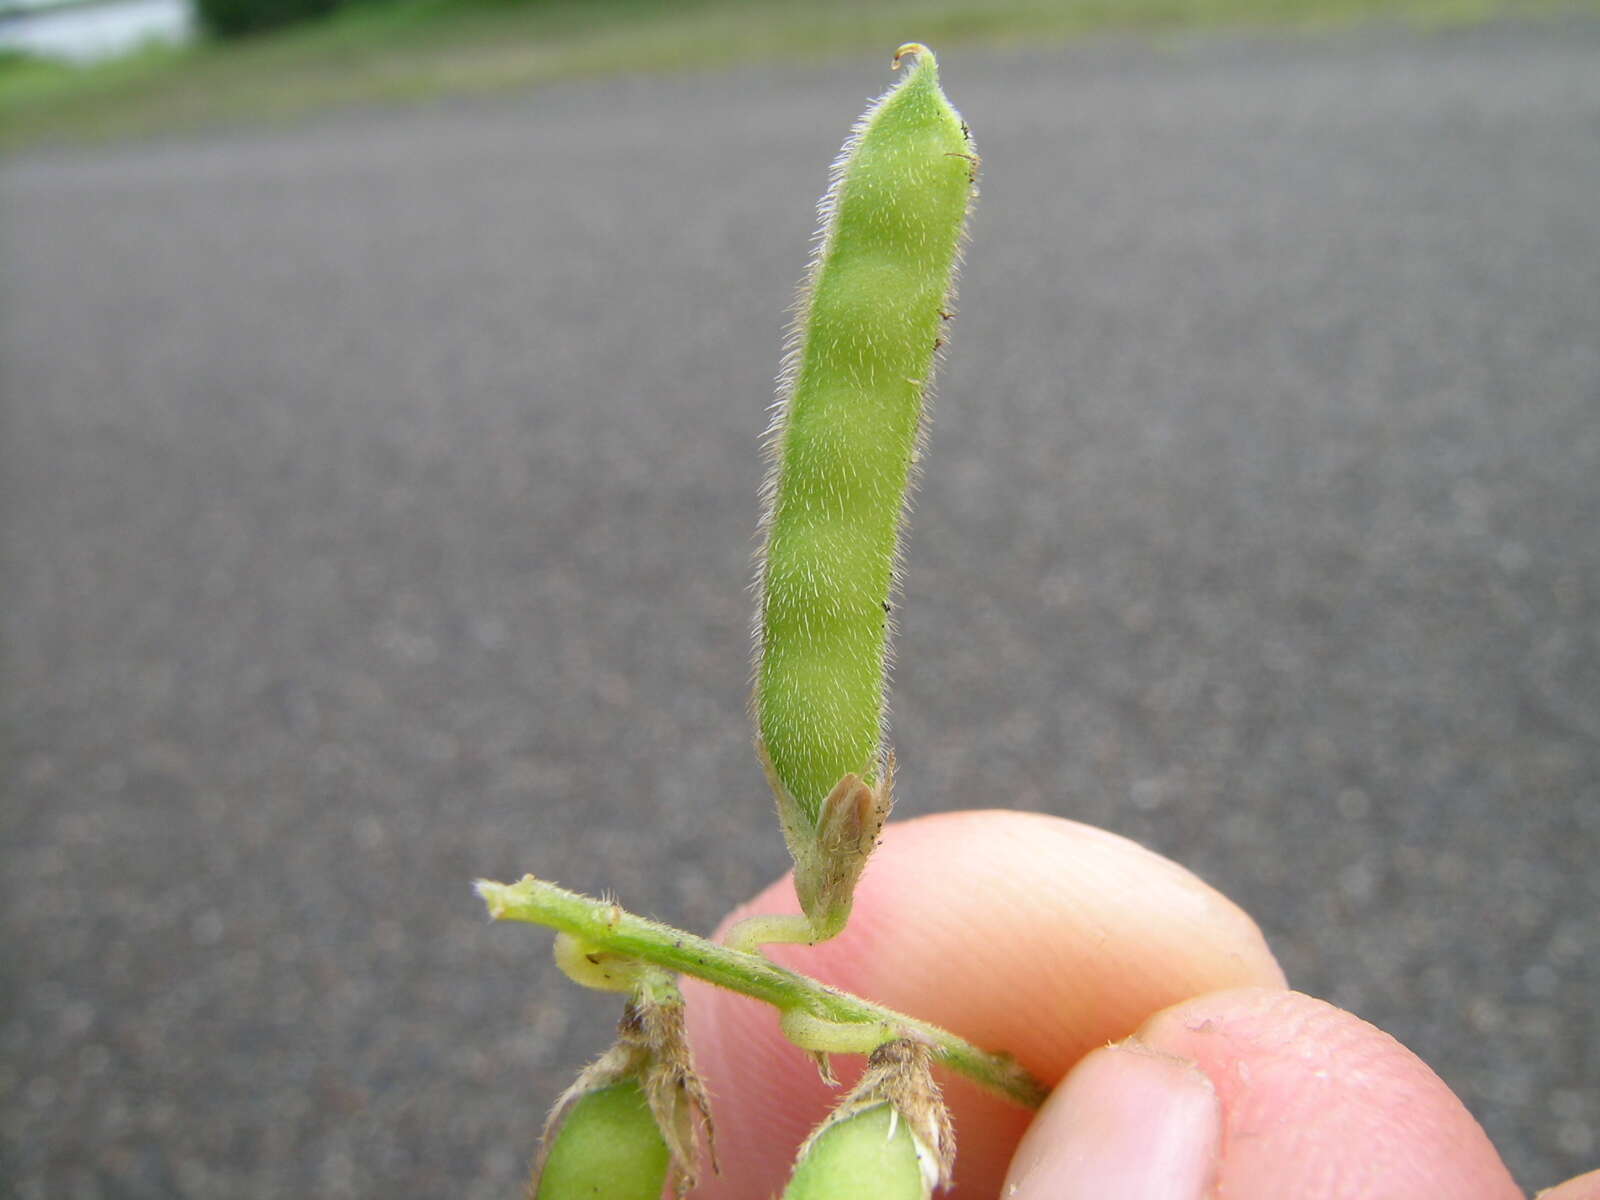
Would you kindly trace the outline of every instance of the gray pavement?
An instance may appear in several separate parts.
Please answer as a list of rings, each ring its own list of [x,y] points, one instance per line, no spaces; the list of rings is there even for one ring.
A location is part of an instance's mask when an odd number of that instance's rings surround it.
[[[763,415],[825,165],[860,104],[888,78],[874,46],[846,64],[568,86],[525,97],[337,118],[303,129],[10,160],[0,168],[4,700],[0,821],[0,1192],[21,1197],[511,1196],[546,1102],[602,1042],[613,1015],[554,976],[540,932],[488,927],[467,882],[533,870],[701,928],[785,865],[744,724],[749,574]],[[1182,860],[1254,911],[1297,985],[1351,1007],[1409,1042],[1462,1094],[1530,1189],[1600,1162],[1600,305],[1600,24],[1082,45],[1060,52],[945,51],[944,74],[986,157],[982,199],[911,542],[894,704],[903,814],[999,802],[1103,823]]]

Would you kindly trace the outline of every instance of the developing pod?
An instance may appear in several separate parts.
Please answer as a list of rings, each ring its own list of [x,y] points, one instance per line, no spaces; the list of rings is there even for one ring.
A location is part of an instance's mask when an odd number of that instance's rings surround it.
[[[617,1042],[584,1070],[555,1104],[544,1130],[540,1157],[527,1188],[528,1200],[659,1200],[665,1188],[680,1197],[692,1190],[697,1180],[699,1161],[695,1128],[703,1131],[715,1170],[714,1136],[706,1091],[694,1069],[684,1030],[682,996],[669,972],[640,964],[634,973],[635,983],[619,1024]]]
[[[667,1176],[671,1155],[638,1080],[631,1079],[586,1093],[572,1102],[550,1135],[540,1174],[529,1186],[529,1200],[660,1200]]]
[[[911,1039],[896,1039],[875,1049],[860,1081],[801,1147],[784,1200],[928,1200],[936,1189],[950,1185],[954,1164],[954,1135],[949,1116],[931,1072],[930,1047]]]
[[[892,1106],[885,1102],[829,1127],[819,1135],[796,1166],[783,1200],[927,1200],[930,1194],[909,1126],[898,1118]]]
[[[950,317],[956,267],[977,170],[967,128],[940,88],[936,60],[924,46],[902,45],[894,60],[915,54],[915,67],[861,116],[833,167],[830,185],[819,206],[822,228],[797,303],[771,428],[760,565],[754,707],[760,747],[796,868],[796,887],[816,937],[830,936],[843,926],[856,880],[888,814],[890,764],[883,743],[891,600],[897,580],[900,537],[935,362]]]

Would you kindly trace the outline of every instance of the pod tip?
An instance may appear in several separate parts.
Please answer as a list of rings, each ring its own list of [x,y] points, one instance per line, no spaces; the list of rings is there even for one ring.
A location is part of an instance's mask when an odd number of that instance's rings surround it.
[[[914,42],[907,42],[898,47],[894,54],[891,64],[891,69],[898,70],[904,57],[908,55],[915,55],[920,59],[925,58],[932,59],[932,54],[924,44]]]

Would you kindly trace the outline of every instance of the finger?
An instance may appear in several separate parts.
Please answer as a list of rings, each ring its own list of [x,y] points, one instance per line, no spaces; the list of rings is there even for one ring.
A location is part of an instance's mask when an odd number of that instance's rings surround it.
[[[1301,994],[1276,990],[1245,989],[1200,997],[1170,1008],[1147,1023],[1133,1043],[1100,1051],[1078,1067],[1041,1114],[1019,1151],[1012,1181],[1025,1170],[1017,1200],[1096,1195],[1157,1195],[1186,1200],[1222,1194],[1236,1200],[1291,1196],[1304,1200],[1340,1200],[1344,1198],[1510,1200],[1522,1196],[1483,1131],[1443,1081],[1398,1041],[1349,1013]],[[1093,1156],[1082,1148],[1095,1120],[1106,1121],[1102,1092],[1116,1098],[1138,1085],[1144,1113],[1126,1109],[1131,1121],[1145,1120],[1168,1143],[1183,1146],[1182,1133],[1200,1140],[1203,1123],[1185,1115],[1193,1100],[1171,1079],[1150,1083],[1148,1063],[1157,1053],[1199,1068],[1214,1089],[1222,1114],[1220,1138],[1212,1145],[1216,1172],[1190,1170],[1171,1191],[1095,1190],[1096,1176],[1122,1181],[1127,1171],[1148,1183],[1152,1156]],[[1136,1134],[1124,1127],[1120,1135],[1125,1143]]]
[[[1252,920],[1228,900],[1176,864],[1113,834],[1045,815],[993,811],[946,814],[890,826],[856,894],[855,911],[844,935],[819,947],[769,947],[774,960],[957,1032],[987,1048],[1008,1050],[1046,1084],[1053,1084],[1087,1051],[1128,1034],[1153,1013],[1193,995],[1241,985],[1282,986],[1282,974]],[[781,1037],[770,1007],[687,981],[688,1029],[698,1062],[712,1089],[725,1172],[701,1189],[707,1198],[763,1196],[780,1192],[794,1149],[836,1098],[801,1054]],[[942,1076],[959,1131],[956,1197],[994,1197],[1030,1115],[959,1080]],[[798,909],[786,879],[731,916]],[[840,1074],[848,1083],[860,1063],[840,1061]]]
[[[1053,1094],[1024,1137],[1010,1165],[1003,1194],[1011,1200],[1198,1200],[1210,1194],[1220,1156],[1223,1122],[1220,1102],[1211,1081],[1191,1062],[1157,1053],[1134,1038],[1096,1051],[1078,1064]]]
[[[1600,1200],[1600,1170],[1595,1170],[1556,1186],[1538,1193],[1537,1200]]]

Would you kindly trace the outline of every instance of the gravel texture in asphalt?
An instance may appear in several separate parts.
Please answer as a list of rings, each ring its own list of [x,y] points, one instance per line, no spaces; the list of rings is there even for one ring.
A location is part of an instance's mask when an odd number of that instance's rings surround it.
[[[302,129],[14,159],[0,169],[4,701],[0,822],[0,1189],[20,1197],[511,1196],[547,1103],[605,1039],[616,1012],[565,985],[538,930],[489,927],[468,881],[534,871],[701,929],[786,866],[744,717],[758,439],[826,165],[863,101],[888,83],[885,46],[843,64],[566,86],[518,98],[341,117]],[[1297,986],[1352,1008],[1410,1043],[1462,1094],[1530,1189],[1600,1161],[1600,167],[1600,24],[1581,22],[1452,32],[1087,43],[1057,52],[944,51],[944,77],[984,153],[983,192],[910,542],[893,704],[902,814],[999,803],[1102,823],[1180,859],[1255,913]]]

